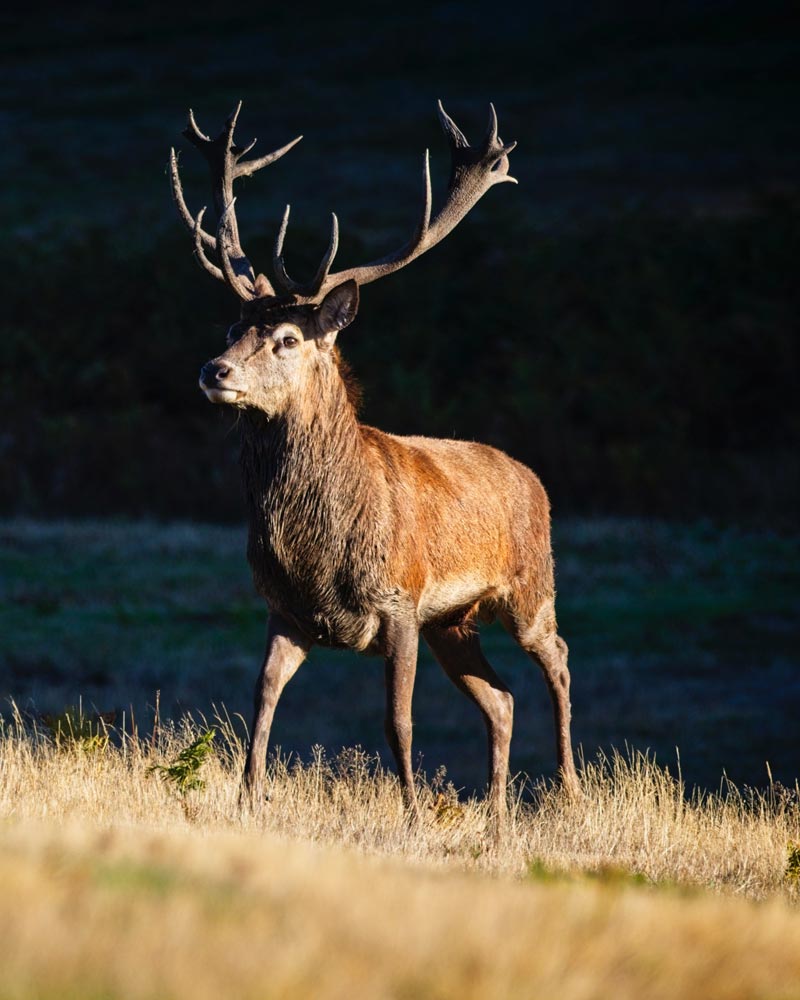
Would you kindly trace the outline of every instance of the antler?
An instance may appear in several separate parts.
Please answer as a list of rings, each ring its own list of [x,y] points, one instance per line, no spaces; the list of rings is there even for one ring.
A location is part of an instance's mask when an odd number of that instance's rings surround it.
[[[296,138],[281,148],[260,158],[245,161],[244,157],[253,149],[256,139],[245,147],[235,146],[233,135],[242,105],[240,101],[215,140],[201,132],[190,109],[187,128],[182,133],[205,157],[211,170],[214,200],[218,221],[216,237],[205,231],[202,224],[206,208],[202,208],[196,217],[192,216],[184,200],[175,150],[170,150],[170,175],[173,196],[180,216],[194,237],[195,253],[202,266],[215,277],[226,282],[241,299],[249,300],[264,294],[275,294],[263,276],[257,291],[255,273],[241,246],[236,218],[233,184],[236,179],[249,176],[280,158],[299,142],[302,136]],[[217,266],[207,257],[206,249],[216,252],[222,267]]]
[[[423,204],[419,221],[410,240],[398,250],[368,264],[331,274],[330,267],[338,245],[338,221],[334,214],[330,244],[313,280],[305,285],[292,281],[286,272],[282,255],[289,215],[287,206],[273,255],[276,282],[286,291],[312,301],[320,299],[330,288],[352,278],[360,285],[374,281],[400,269],[441,241],[466,215],[492,185],[504,182],[518,183],[510,174],[508,156],[515,147],[516,141],[504,146],[498,135],[496,111],[491,103],[487,133],[479,147],[471,147],[463,133],[448,115],[439,100],[438,113],[440,122],[451,147],[452,162],[446,202],[431,222],[432,200],[428,150],[423,157]]]
[[[491,103],[487,133],[479,146],[471,147],[463,134],[438,101],[438,116],[451,148],[451,170],[446,201],[433,220],[429,156],[426,149],[423,164],[423,204],[419,221],[410,240],[398,250],[370,263],[331,274],[330,268],[338,248],[338,219],[333,213],[329,246],[311,282],[304,284],[291,279],[286,270],[283,253],[290,211],[287,205],[275,245],[273,259],[276,285],[285,293],[310,303],[318,302],[332,287],[351,279],[363,285],[399,270],[442,240],[466,215],[492,185],[504,182],[518,183],[509,173],[508,157],[517,142],[504,145],[498,135],[496,112]],[[202,225],[205,207],[194,218],[188,209],[183,196],[175,150],[171,150],[170,169],[173,194],[179,213],[194,237],[196,256],[204,268],[215,277],[226,282],[240,298],[247,300],[275,292],[267,280],[260,274],[257,288],[255,273],[240,244],[232,184],[239,176],[248,176],[278,159],[300,141],[301,136],[279,149],[259,159],[244,161],[243,157],[252,150],[255,140],[243,148],[234,145],[233,134],[241,106],[240,101],[219,136],[212,140],[200,131],[191,112],[184,136],[203,153],[211,168],[218,221],[216,238],[205,231]],[[207,257],[206,248],[215,251],[222,266],[217,266]]]

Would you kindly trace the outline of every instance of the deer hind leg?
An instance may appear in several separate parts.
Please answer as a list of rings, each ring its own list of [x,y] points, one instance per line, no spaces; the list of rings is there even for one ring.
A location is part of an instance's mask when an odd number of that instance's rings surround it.
[[[263,801],[266,758],[270,729],[278,700],[285,686],[304,660],[312,644],[278,615],[273,613],[269,622],[266,651],[261,673],[254,692],[254,715],[251,736],[243,778],[243,791],[253,805]]]
[[[507,816],[507,788],[510,744],[513,725],[513,698],[510,691],[497,675],[483,654],[477,633],[466,633],[457,627],[443,628],[429,627],[422,632],[436,658],[452,682],[477,705],[483,716],[487,731],[488,744],[489,801],[499,833],[505,827]]]
[[[571,735],[570,675],[568,668],[568,647],[562,637],[558,635],[553,600],[549,599],[534,613],[532,621],[524,621],[517,616],[501,615],[504,624],[516,640],[541,669],[550,695],[554,718],[556,751],[561,782],[565,790],[574,795],[580,795],[580,784],[574,762]]]

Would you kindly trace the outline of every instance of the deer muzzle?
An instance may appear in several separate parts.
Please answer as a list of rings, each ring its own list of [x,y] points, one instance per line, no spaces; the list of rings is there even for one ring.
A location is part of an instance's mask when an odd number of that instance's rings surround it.
[[[237,388],[228,382],[233,373],[229,367],[218,361],[210,361],[201,368],[199,383],[201,389],[212,403],[234,403],[245,395],[244,390]]]

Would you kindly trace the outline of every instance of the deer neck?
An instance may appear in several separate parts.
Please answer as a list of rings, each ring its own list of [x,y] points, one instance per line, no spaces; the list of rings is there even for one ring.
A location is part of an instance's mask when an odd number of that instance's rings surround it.
[[[354,540],[364,535],[360,522],[369,519],[373,501],[365,449],[357,417],[337,368],[330,366],[315,379],[311,390],[275,420],[257,411],[245,411],[241,422],[242,436],[241,460],[249,519],[248,555],[257,587],[273,607],[289,613],[292,607],[316,607],[326,611],[324,604],[349,598],[359,603],[347,581],[347,567],[354,557]]]

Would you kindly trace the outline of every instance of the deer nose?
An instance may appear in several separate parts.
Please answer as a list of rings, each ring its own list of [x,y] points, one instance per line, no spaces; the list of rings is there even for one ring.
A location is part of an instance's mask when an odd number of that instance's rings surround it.
[[[208,386],[221,382],[230,374],[230,368],[223,364],[214,361],[210,361],[201,368],[200,377],[201,384]]]

